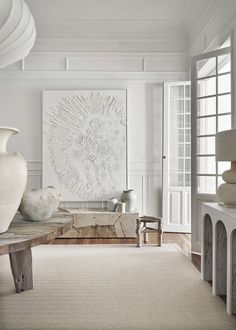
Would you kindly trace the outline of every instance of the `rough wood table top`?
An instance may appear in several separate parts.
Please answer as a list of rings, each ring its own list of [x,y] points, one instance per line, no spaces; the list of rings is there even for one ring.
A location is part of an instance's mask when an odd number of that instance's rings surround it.
[[[56,212],[54,216],[49,219],[45,221],[27,221],[22,218],[22,216],[17,214],[14,218],[7,232],[0,234],[0,255],[8,254],[14,252],[22,250],[46,243],[63,234],[67,231],[72,228],[73,220],[73,215],[66,212]]]

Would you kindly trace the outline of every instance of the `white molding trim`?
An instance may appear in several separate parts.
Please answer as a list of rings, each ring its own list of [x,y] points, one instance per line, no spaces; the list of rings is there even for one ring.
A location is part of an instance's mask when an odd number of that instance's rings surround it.
[[[135,162],[129,162],[128,165],[128,173],[129,171],[131,173],[139,171],[138,172],[144,171],[147,172],[158,172],[162,171],[162,164],[161,160],[159,161],[155,161]]]
[[[84,71],[8,71],[2,70],[0,73],[0,80],[21,80],[23,79],[28,80],[32,80],[36,81],[41,80],[47,81],[52,80],[112,80],[126,80],[133,81],[131,80],[140,81],[153,81],[158,82],[178,80],[186,80],[188,76],[187,72],[180,71],[176,72],[106,72],[92,71],[88,72]]]
[[[173,50],[188,51],[188,33],[181,21],[177,20],[174,11],[172,19],[130,19],[78,19],[70,20],[56,19],[52,20],[48,19],[36,19],[37,37],[34,50],[44,50],[61,51],[65,50],[78,51],[114,51],[118,50],[131,51],[144,51]],[[179,0],[180,5],[177,9],[178,13],[186,12],[181,4],[184,0]]]
[[[41,181],[42,171],[42,162],[40,161],[27,161],[27,167],[28,173],[28,177],[32,176],[36,176],[40,178]]]
[[[23,72],[26,79],[30,74],[32,72],[50,77],[50,75],[57,75],[61,72],[65,72],[67,76],[75,71],[78,78],[78,73],[91,72],[95,72],[114,73],[129,72],[133,73],[137,72],[157,73],[157,72],[162,74],[169,73],[188,72],[188,53],[184,52],[127,52],[58,52],[40,52],[32,52],[23,60],[0,70],[0,78],[9,79],[15,72],[14,78],[17,79],[17,75]],[[8,75],[4,73],[8,71]]]
[[[155,40],[159,40],[168,35],[168,40],[176,38],[185,39],[187,35],[183,25],[179,24],[179,20],[169,19],[74,19],[70,20],[56,19],[36,19],[37,35],[37,39],[65,39],[92,40],[130,40],[128,41],[137,40],[143,40],[147,39]],[[181,15],[183,12],[183,4],[181,4],[182,0],[180,0],[180,6],[176,9]]]

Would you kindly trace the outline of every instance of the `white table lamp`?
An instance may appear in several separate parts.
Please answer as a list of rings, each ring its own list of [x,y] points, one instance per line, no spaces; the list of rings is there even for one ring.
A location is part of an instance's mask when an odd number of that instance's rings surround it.
[[[22,0],[0,0],[0,68],[7,66],[20,60],[27,56],[34,44],[36,36],[36,32],[34,20],[29,8],[26,3]]]
[[[231,161],[231,169],[227,170],[223,172],[222,177],[225,182],[218,187],[217,194],[218,200],[221,205],[227,207],[236,207],[236,128],[231,130],[223,131],[216,134],[216,161]]]

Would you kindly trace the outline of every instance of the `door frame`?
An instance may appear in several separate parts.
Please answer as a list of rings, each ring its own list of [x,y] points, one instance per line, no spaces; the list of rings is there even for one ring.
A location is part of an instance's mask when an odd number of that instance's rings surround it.
[[[169,164],[168,160],[169,144],[169,115],[170,103],[169,105],[170,100],[169,96],[170,96],[169,90],[170,86],[180,86],[191,85],[189,81],[184,80],[184,81],[163,82],[163,87],[164,94],[163,101],[164,99],[163,106],[163,120],[162,124],[163,130],[163,139],[162,148],[163,152],[162,161],[162,197],[163,195],[162,202],[162,206],[163,228],[164,231],[177,232],[190,233],[191,231],[190,225],[169,224],[169,208],[170,210],[169,203]],[[186,194],[182,193],[182,205],[186,199]],[[180,187],[176,187],[176,191],[180,191]]]
[[[196,65],[199,60],[210,59],[221,55],[230,54],[231,56],[231,120],[231,124],[233,119],[232,110],[233,101],[232,80],[232,45],[229,47],[221,48],[198,55],[191,57],[191,188],[191,226],[192,230],[191,241],[191,248],[192,252],[197,253],[201,253],[201,233],[202,229],[201,208],[202,203],[207,202],[216,202],[216,194],[197,193],[197,188],[198,187],[197,180],[197,65]],[[216,96],[218,95],[217,84],[216,82]],[[216,117],[218,114],[216,112]]]

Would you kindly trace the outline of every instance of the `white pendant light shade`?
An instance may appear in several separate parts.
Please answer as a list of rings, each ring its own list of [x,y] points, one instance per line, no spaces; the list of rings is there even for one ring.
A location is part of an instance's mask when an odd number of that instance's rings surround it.
[[[22,59],[27,56],[34,44],[36,36],[36,32],[34,20],[32,15],[26,3],[22,0],[0,0],[0,68],[9,65],[18,61]]]

